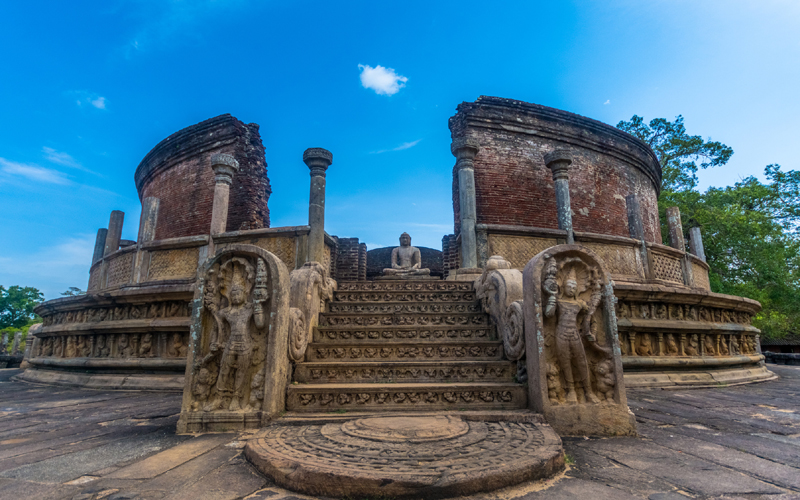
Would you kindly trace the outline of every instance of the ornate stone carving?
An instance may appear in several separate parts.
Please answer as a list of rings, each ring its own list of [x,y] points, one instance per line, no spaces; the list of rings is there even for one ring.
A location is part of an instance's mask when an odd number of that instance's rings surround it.
[[[297,362],[302,361],[314,328],[319,324],[319,312],[326,310],[326,304],[333,299],[333,294],[336,289],[336,282],[327,276],[327,270],[318,262],[308,262],[302,268],[292,271],[290,275],[290,305],[292,309],[292,318],[290,323],[289,354],[291,360]]]
[[[616,323],[613,288],[598,258],[587,249],[579,245],[559,245],[537,255],[526,265],[523,277],[526,345],[528,364],[530,400],[534,410],[541,411],[557,432],[569,435],[636,435],[635,421],[627,408]]]
[[[522,274],[519,270],[511,269],[511,264],[500,256],[493,256],[488,259],[484,273],[475,282],[476,295],[481,301],[484,311],[490,315],[504,343],[505,354],[508,359],[515,361],[521,359],[525,353],[522,306],[514,302],[522,300]]]
[[[184,400],[178,427],[180,433],[206,430],[230,430],[255,426],[283,409],[288,367],[289,281],[287,267],[274,255],[252,245],[232,245],[204,265],[198,283],[191,329],[197,333],[197,341],[192,345],[188,359]]]

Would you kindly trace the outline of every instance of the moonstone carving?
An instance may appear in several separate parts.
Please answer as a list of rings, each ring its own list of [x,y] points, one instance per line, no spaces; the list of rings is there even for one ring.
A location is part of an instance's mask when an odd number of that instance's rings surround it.
[[[617,331],[613,287],[598,258],[587,249],[579,245],[557,245],[539,254],[526,265],[523,275],[525,334],[529,383],[529,400],[534,410],[542,412],[550,424],[562,435],[636,435],[635,419],[628,409],[622,374],[621,356]]]

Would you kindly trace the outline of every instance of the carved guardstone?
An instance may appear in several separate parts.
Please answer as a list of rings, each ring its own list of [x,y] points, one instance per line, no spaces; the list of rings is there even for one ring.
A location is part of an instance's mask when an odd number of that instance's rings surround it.
[[[591,251],[579,245],[558,245],[538,254],[526,266],[523,274],[524,320],[529,382],[529,401],[533,409],[540,412],[560,435],[585,435],[608,436],[636,435],[635,417],[628,408],[624,385],[614,303],[613,286],[599,260]]]
[[[273,254],[252,245],[232,245],[202,266],[197,284],[190,329],[191,343],[188,355],[183,400],[177,432],[217,432],[259,427],[285,409],[285,395],[288,379],[289,274],[284,264]]]

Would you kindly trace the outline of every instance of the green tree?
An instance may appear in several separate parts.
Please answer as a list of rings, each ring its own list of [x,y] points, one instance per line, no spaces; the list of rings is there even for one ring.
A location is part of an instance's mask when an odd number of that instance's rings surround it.
[[[7,289],[0,284],[0,329],[8,327],[20,328],[36,317],[33,311],[34,307],[44,300],[44,296],[37,288],[29,287],[11,286]]]
[[[647,143],[655,151],[662,168],[662,191],[681,191],[695,188],[698,181],[696,174],[699,168],[706,168],[720,166],[727,163],[733,153],[731,148],[719,142],[709,140],[704,141],[701,136],[691,136],[687,134],[683,122],[683,117],[679,115],[673,122],[660,118],[653,119],[646,125],[642,117],[635,115],[628,121],[621,121],[617,124],[618,128],[635,136]]]
[[[662,236],[666,239],[665,209],[670,206],[679,206],[684,229],[701,227],[712,291],[748,297],[759,301],[763,308],[754,320],[754,325],[761,329],[765,336],[781,336],[791,331],[800,331],[800,171],[782,171],[780,165],[770,165],[765,168],[766,184],[751,176],[725,188],[710,188],[704,192],[697,191],[697,169],[724,165],[733,153],[731,148],[718,142],[705,141],[699,136],[690,136],[686,133],[681,115],[673,123],[661,118],[646,123],[636,114],[630,121],[619,123],[617,127],[641,138],[653,148],[662,165],[663,177],[659,206],[662,223]]]
[[[87,292],[77,287],[69,287],[66,291],[61,293],[62,296],[76,296],[83,295]]]

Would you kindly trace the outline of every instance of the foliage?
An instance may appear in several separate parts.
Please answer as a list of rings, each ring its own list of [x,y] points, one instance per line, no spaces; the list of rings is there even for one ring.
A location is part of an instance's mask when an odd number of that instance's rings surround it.
[[[751,176],[725,188],[710,188],[703,193],[696,189],[698,169],[724,165],[733,153],[731,148],[718,142],[704,141],[700,137],[687,135],[680,115],[673,123],[663,119],[654,119],[646,126],[642,117],[634,116],[629,122],[619,122],[618,128],[633,134],[650,144],[661,162],[664,175],[659,205],[662,224],[662,236],[666,240],[667,230],[664,212],[670,205],[679,207],[684,230],[697,226],[702,229],[704,249],[710,269],[709,275],[712,291],[751,298],[759,301],[763,308],[754,320],[754,324],[768,337],[782,336],[791,331],[800,331],[800,171],[782,171],[780,165],[768,165],[765,170],[766,184]]]
[[[661,118],[655,118],[645,125],[643,117],[635,115],[628,121],[621,121],[617,124],[618,128],[635,136],[647,143],[654,150],[662,168],[662,191],[681,191],[695,188],[698,181],[696,174],[699,168],[706,168],[724,165],[731,157],[733,150],[720,142],[704,141],[701,136],[691,136],[687,134],[683,122],[683,117],[679,115],[674,122]]]
[[[17,285],[11,286],[7,289],[0,284],[0,328],[13,327],[19,328],[23,326],[30,320],[36,317],[33,311],[34,307],[44,300],[44,296],[38,289],[31,287],[21,287]]]
[[[61,296],[77,296],[86,294],[86,291],[81,289],[77,287],[69,287],[66,291],[61,293]]]
[[[0,338],[4,333],[8,334],[8,344],[6,349],[9,354],[13,346],[13,342],[14,334],[18,331],[22,332],[19,350],[23,351],[26,345],[29,327],[42,321],[41,317],[35,315],[35,318],[29,320],[26,324],[21,327],[7,327],[0,330]]]

